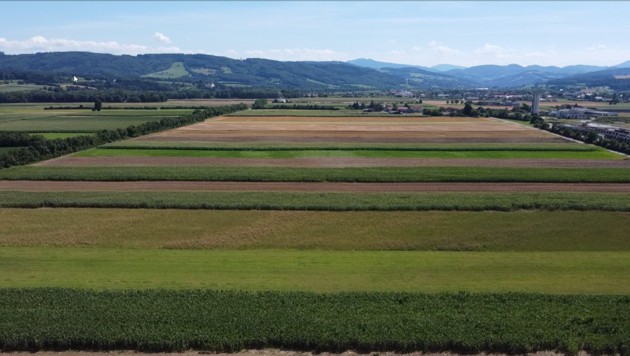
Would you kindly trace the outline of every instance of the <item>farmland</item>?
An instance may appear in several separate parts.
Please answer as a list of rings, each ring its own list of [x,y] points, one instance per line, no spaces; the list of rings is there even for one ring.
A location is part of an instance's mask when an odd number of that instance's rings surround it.
[[[0,313],[14,319],[0,325],[0,350],[79,349],[161,351],[203,350],[222,351],[270,347],[308,351],[445,351],[472,352],[587,351],[627,354],[627,309],[630,281],[630,159],[590,145],[579,144],[527,126],[490,118],[361,115],[344,111],[265,109],[244,111],[87,150],[43,162],[0,170],[0,219],[16,223],[0,225]],[[46,132],[67,132],[63,122],[52,117]],[[51,313],[58,316],[59,326],[36,325]],[[24,303],[35,298],[42,307],[29,312]],[[160,115],[181,109],[146,110]],[[141,112],[145,110],[119,109],[111,113]],[[67,307],[57,307],[70,298],[77,303]],[[115,330],[129,330],[124,339]],[[74,307],[83,309],[81,320]],[[151,332],[141,325],[155,325]],[[161,315],[159,322],[148,316]]]
[[[0,131],[16,131],[40,133],[89,133],[101,130],[107,130],[125,128],[131,125],[137,125],[151,121],[157,121],[165,118],[186,115],[191,113],[193,109],[146,110],[130,109],[105,110],[98,112],[89,110],[94,105],[85,103],[85,109],[65,109],[43,110],[50,105],[40,104],[0,104]]]

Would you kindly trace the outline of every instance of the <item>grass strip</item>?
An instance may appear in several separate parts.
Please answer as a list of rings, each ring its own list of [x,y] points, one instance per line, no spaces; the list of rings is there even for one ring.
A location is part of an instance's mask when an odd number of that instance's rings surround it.
[[[270,159],[340,157],[381,158],[445,158],[498,159],[516,159],[523,158],[527,159],[542,158],[585,159],[620,159],[624,157],[605,150],[583,151],[520,151],[514,150],[508,151],[486,150],[469,151],[455,150],[356,150],[332,150],[328,149],[322,150],[307,150],[303,149],[295,150],[222,150],[212,149],[208,150],[194,149],[114,149],[110,148],[106,149],[95,148],[75,153],[74,157],[197,157],[220,158],[257,158]]]
[[[201,291],[91,291],[64,289],[2,289],[0,293],[0,349],[8,351],[69,350],[133,350],[147,352],[198,350],[221,352],[236,352],[246,349],[273,348],[322,352],[342,352],[348,350],[363,352],[389,351],[404,352],[422,351],[427,352],[490,353],[524,354],[530,352],[553,350],[574,354],[581,350],[596,354],[628,354],[630,347],[630,296],[552,296],[536,294],[482,294],[454,293],[433,295],[400,293],[345,293],[327,294],[262,292],[258,293]]]
[[[0,209],[0,221],[8,221],[13,223],[0,224],[0,246],[13,247],[77,247],[195,249],[279,249],[365,251],[534,251],[630,251],[630,241],[627,237],[630,226],[630,213],[581,211],[453,212],[435,211],[411,212],[341,212],[226,210],[191,210],[57,208],[53,209]]]
[[[94,134],[94,132],[89,133],[73,132],[43,132],[39,133],[29,132],[29,134],[36,135],[40,135],[49,140],[56,139],[64,139],[70,137],[72,137],[88,135]]]
[[[185,166],[179,167],[68,167],[20,166],[0,170],[0,179],[11,180],[54,180],[77,181],[158,181],[164,180],[185,181],[232,181],[283,182],[455,182],[558,182],[625,183],[630,182],[630,168],[602,168],[592,169],[570,168],[519,168],[497,167],[393,167],[347,168],[311,168],[255,167]]]
[[[247,144],[233,144],[204,142],[184,141],[180,142],[132,141],[127,140],[108,144],[98,147],[102,149],[153,149],[160,150],[164,149],[171,150],[210,150],[227,151],[231,150],[242,151],[284,151],[307,150],[344,150],[348,151],[356,150],[411,151],[522,151],[526,152],[549,151],[584,152],[603,150],[593,145],[569,143],[555,144],[485,144],[481,143],[477,144],[365,144],[357,143],[351,144],[329,143],[321,143],[314,145],[309,143],[267,144],[262,143],[254,146]]]
[[[0,247],[0,284],[4,287],[26,288],[33,287],[57,287],[99,289],[194,289],[198,288],[219,290],[340,292],[348,291],[411,292],[437,293],[442,292],[523,292],[557,294],[630,294],[630,252],[611,251],[597,252],[506,252],[390,251],[252,250],[193,250],[43,247]]]
[[[45,207],[94,208],[202,209],[290,210],[333,211],[417,211],[436,210],[483,211],[487,210],[502,211],[531,210],[577,210],[630,211],[630,194],[604,193],[418,193],[314,193],[288,192],[135,192],[131,195],[127,192],[32,192],[0,191],[0,208],[41,208]]]

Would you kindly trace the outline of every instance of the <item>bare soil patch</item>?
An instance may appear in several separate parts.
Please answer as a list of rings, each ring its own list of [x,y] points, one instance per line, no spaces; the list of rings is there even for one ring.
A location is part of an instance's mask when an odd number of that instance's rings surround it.
[[[0,191],[21,191],[44,192],[72,191],[85,192],[166,192],[189,191],[228,191],[232,192],[245,191],[276,192],[341,192],[364,193],[412,192],[498,192],[502,193],[535,192],[595,192],[630,193],[630,184],[610,183],[329,183],[273,182],[208,182],[186,181],[142,181],[120,182],[62,181],[0,181]]]
[[[567,168],[603,168],[630,167],[630,160],[593,160],[571,159],[467,159],[451,158],[447,159],[433,158],[372,158],[350,157],[300,158],[217,158],[195,157],[84,157],[63,156],[58,158],[34,164],[40,166],[91,167],[100,167],[105,166],[114,167],[159,166],[238,166],[261,167],[293,167],[316,168],[369,167],[534,167]]]

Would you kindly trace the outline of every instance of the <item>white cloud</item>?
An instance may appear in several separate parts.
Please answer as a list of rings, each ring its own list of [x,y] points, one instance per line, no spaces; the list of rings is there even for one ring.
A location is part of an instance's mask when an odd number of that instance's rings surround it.
[[[271,59],[285,61],[325,61],[340,60],[339,58],[344,56],[344,53],[339,53],[329,49],[292,48],[287,48],[283,49],[274,49],[262,50],[258,49],[254,50],[247,50],[243,51],[244,57],[252,58],[253,57]],[[229,54],[235,55],[240,54],[235,51]]]
[[[76,40],[59,38],[55,39],[49,39],[42,36],[35,36],[25,40],[10,40],[0,37],[0,50],[9,54],[18,53],[48,52],[59,51],[85,51],[106,53],[119,54],[163,53],[180,53],[183,51],[177,47],[152,47],[136,44],[129,44],[119,43],[115,41],[106,41]]]
[[[473,51],[473,53],[484,57],[489,63],[493,61],[486,59],[489,57],[494,57],[494,59],[503,60],[515,60],[522,56],[517,55],[516,51],[512,49],[502,47],[502,46],[490,44],[486,44],[483,46]]]
[[[553,50],[547,50],[545,51],[536,51],[528,52],[524,54],[524,57],[529,58],[548,58],[553,57],[557,55],[557,51]]]
[[[590,47],[587,48],[588,51],[596,51],[607,50],[608,48],[609,47],[604,44],[600,44]]]
[[[171,39],[165,35],[159,32],[155,32],[154,36],[153,36],[156,41],[166,44],[170,44],[171,43]]]
[[[442,56],[448,56],[452,55],[460,53],[458,52],[460,51],[446,46],[434,40],[428,43],[428,47],[429,51]]]
[[[482,55],[487,54],[496,55],[501,54],[505,51],[504,50],[501,46],[489,44],[485,44],[484,46],[475,50],[474,51],[475,54],[479,54]]]

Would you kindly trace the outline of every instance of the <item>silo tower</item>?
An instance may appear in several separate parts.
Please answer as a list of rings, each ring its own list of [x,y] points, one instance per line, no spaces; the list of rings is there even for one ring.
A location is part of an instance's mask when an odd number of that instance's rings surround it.
[[[533,93],[533,98],[531,108],[531,113],[532,115],[536,115],[539,114],[540,93],[536,92]]]

